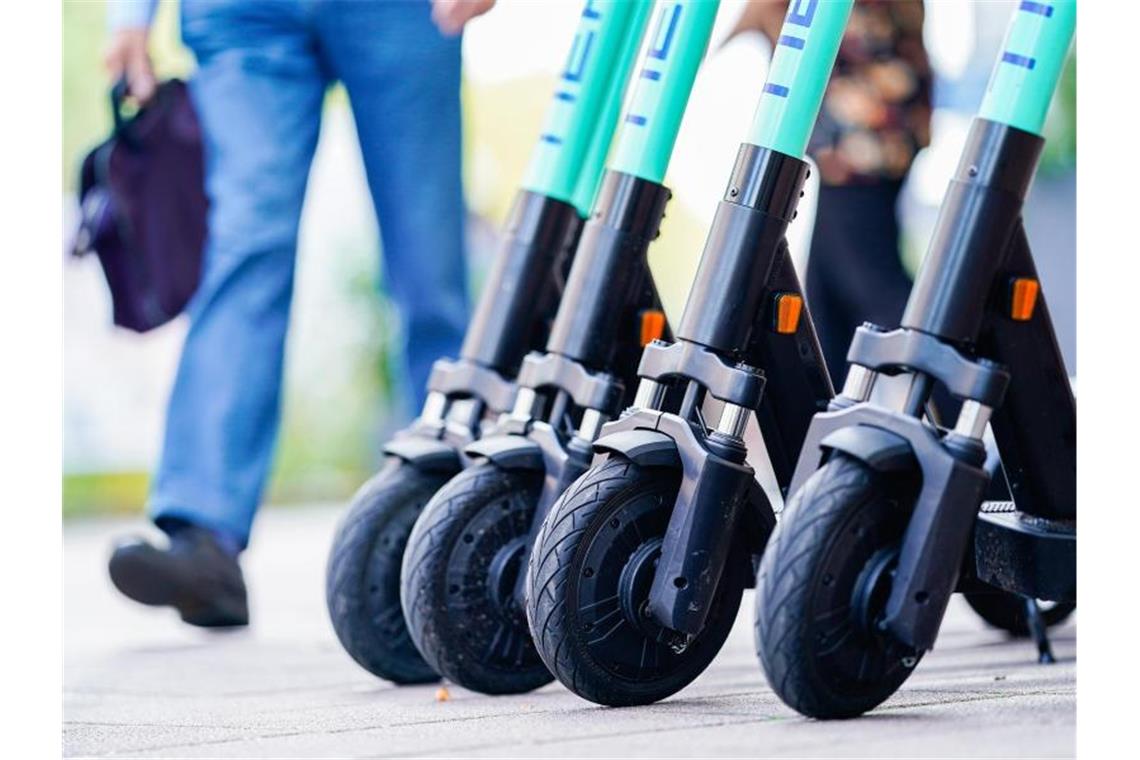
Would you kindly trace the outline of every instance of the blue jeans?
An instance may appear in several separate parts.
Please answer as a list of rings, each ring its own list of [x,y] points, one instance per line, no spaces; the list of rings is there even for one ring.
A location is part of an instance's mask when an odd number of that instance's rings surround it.
[[[191,88],[205,138],[207,192],[210,200],[209,233],[201,286],[189,308],[190,325],[169,404],[163,449],[149,504],[150,516],[160,525],[179,519],[229,534],[244,548],[271,466],[279,424],[283,354],[292,294],[298,224],[310,165],[317,142],[325,89],[334,79],[344,83],[351,102],[369,184],[381,230],[386,288],[403,318],[408,387],[420,402],[433,359],[457,352],[467,318],[461,177],[460,40],[443,38],[431,22],[429,3],[295,0],[183,0],[182,37],[199,62]]]

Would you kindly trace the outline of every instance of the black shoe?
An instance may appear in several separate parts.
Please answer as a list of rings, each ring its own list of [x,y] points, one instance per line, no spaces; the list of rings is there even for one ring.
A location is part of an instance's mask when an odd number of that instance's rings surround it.
[[[146,605],[174,607],[187,624],[204,627],[232,627],[248,625],[247,593],[238,560],[224,550],[210,531],[193,526],[185,526],[172,535],[169,549],[160,549],[139,538],[116,546],[109,562],[110,577],[117,589],[129,598]]]

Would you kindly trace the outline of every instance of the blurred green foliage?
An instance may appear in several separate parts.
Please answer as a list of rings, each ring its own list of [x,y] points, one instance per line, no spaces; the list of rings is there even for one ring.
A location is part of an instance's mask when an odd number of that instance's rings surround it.
[[[150,476],[140,472],[109,472],[99,473],[65,474],[63,478],[63,515],[65,519],[102,514],[132,514],[137,512],[145,500]]]

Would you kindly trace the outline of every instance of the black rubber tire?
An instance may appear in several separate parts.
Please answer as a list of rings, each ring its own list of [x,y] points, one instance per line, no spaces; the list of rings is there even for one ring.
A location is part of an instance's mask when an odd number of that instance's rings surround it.
[[[543,472],[531,470],[504,470],[485,460],[465,470],[448,482],[427,505],[413,529],[404,559],[401,599],[413,641],[425,660],[446,678],[463,687],[486,694],[512,694],[528,692],[554,680],[534,649],[522,608],[503,601],[500,589],[491,588],[492,565],[498,552],[527,538],[542,486]],[[525,554],[521,555],[515,572],[525,572]]]
[[[421,657],[408,634],[400,602],[400,573],[405,545],[415,520],[432,495],[446,482],[447,474],[424,472],[395,457],[390,457],[378,472],[357,491],[336,532],[326,568],[326,604],[334,630],[343,647],[356,662],[376,676],[398,684],[430,683],[438,680],[438,675]]]
[[[1023,599],[1017,595],[1006,592],[985,593],[981,592],[967,592],[962,594],[971,608],[989,625],[1004,631],[1015,637],[1022,638],[1031,636]],[[1047,627],[1052,627],[1061,623],[1069,617],[1076,608],[1076,604],[1069,602],[1060,602],[1052,604],[1039,604],[1042,617]]]
[[[876,557],[889,556],[900,540],[906,524],[906,512],[886,497],[886,484],[862,462],[836,452],[791,499],[766,548],[757,575],[755,644],[770,686],[785,703],[805,716],[823,719],[852,718],[872,709],[892,695],[910,675],[922,655],[855,621],[854,590],[861,575]]]
[[[598,638],[592,623],[583,620],[584,609],[596,617],[602,601],[584,601],[606,594],[640,548],[663,538],[679,486],[680,473],[674,468],[640,466],[615,454],[604,463],[588,471],[566,491],[545,520],[533,550],[527,578],[527,617],[542,659],[567,688],[589,701],[614,707],[653,704],[681,690],[703,672],[722,647],[735,621],[744,585],[725,574],[707,626],[680,655],[650,636],[617,601],[604,616],[615,624]],[[596,573],[591,564],[604,557],[615,561],[600,562]],[[597,645],[613,636],[604,650]],[[628,609],[639,609],[641,605],[633,602]]]

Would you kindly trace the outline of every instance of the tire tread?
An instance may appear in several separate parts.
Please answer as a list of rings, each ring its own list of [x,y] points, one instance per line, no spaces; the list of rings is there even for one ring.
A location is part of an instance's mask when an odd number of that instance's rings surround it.
[[[807,627],[809,588],[829,537],[839,529],[852,510],[863,504],[875,487],[873,472],[861,462],[842,455],[836,455],[809,479],[792,498],[767,546],[758,571],[756,599],[755,640],[758,655],[771,687],[786,704],[806,716],[820,718],[847,718],[861,714],[876,705],[844,698],[827,688],[826,679],[816,671],[802,649],[802,633]]]
[[[418,510],[445,481],[447,475],[424,472],[399,460],[391,460],[359,489],[337,528],[326,568],[325,598],[332,625],[337,638],[353,660],[378,677],[399,684],[431,683],[438,680],[438,674],[419,656],[407,635],[392,637],[378,632],[370,608],[366,574],[378,540],[393,521],[407,517],[401,513],[408,508]],[[402,615],[398,594],[381,600],[383,618]],[[403,553],[403,545],[392,548],[394,552]]]

